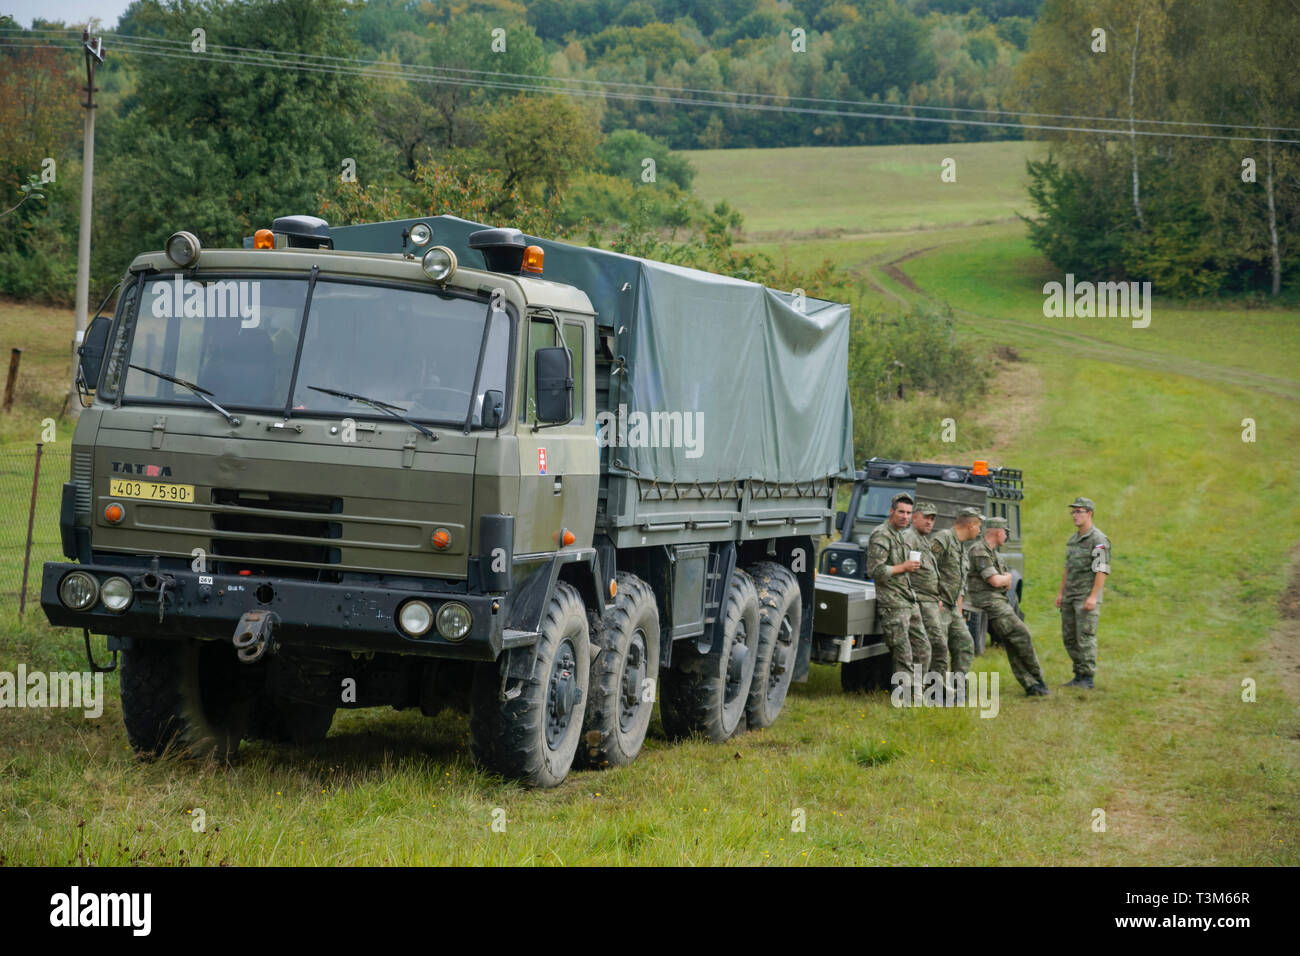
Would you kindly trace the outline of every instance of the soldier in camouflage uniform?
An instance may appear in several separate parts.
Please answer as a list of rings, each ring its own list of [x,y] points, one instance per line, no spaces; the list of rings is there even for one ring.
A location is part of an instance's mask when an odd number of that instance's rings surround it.
[[[911,528],[904,535],[911,548],[921,553],[921,567],[912,576],[912,583],[929,648],[929,671],[946,674],[949,667],[949,657],[945,630],[942,626],[937,557],[932,551],[933,539],[932,533],[937,511],[936,506],[928,502],[917,502],[913,512]]]
[[[1005,518],[992,517],[985,520],[984,533],[970,548],[967,589],[972,605],[988,613],[990,630],[1004,643],[1014,676],[1029,696],[1047,696],[1049,692],[1028,629],[1011,608],[1006,595],[1013,579],[997,550],[1007,538],[1007,522]]]
[[[919,666],[923,672],[928,663],[928,646],[922,629],[921,649],[925,651],[924,659],[913,653],[917,643],[909,635],[922,627],[911,575],[921,568],[920,562],[910,560],[908,552],[912,549],[903,536],[910,522],[914,500],[905,492],[893,496],[887,521],[873,531],[867,542],[866,574],[874,582],[876,619],[886,643],[892,652],[896,678],[902,673],[903,700],[909,701],[919,696],[921,688],[913,682],[913,669]]]
[[[951,673],[961,678],[971,670],[974,654],[974,643],[962,613],[962,605],[968,571],[968,558],[964,544],[978,536],[982,517],[976,508],[964,508],[959,512],[953,527],[932,534],[930,548],[937,562],[940,603],[940,633],[946,637]]]
[[[1106,535],[1093,525],[1094,504],[1090,499],[1078,497],[1070,505],[1071,516],[1077,530],[1067,541],[1065,565],[1060,589],[1056,598],[1056,606],[1061,609],[1063,642],[1073,664],[1074,678],[1063,686],[1093,689],[1096,666],[1099,609],[1105,582],[1110,570],[1110,543]]]

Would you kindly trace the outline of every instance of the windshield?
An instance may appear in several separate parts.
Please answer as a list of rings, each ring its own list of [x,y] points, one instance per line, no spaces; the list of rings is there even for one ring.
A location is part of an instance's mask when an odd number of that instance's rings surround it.
[[[909,490],[900,486],[883,486],[873,485],[868,487],[860,499],[860,503],[856,520],[883,520],[889,513],[891,498],[901,490]]]
[[[122,397],[124,401],[202,404],[193,391],[140,369],[146,369],[194,383],[225,407],[326,414],[332,416],[371,416],[373,411],[349,399],[328,395],[307,386],[347,392],[400,407],[409,418],[457,425],[465,420],[488,315],[488,302],[441,293],[321,279],[315,284],[303,334],[308,278],[179,279],[169,276],[146,281],[134,327],[124,321],[119,334],[130,355]],[[493,310],[471,424],[479,424],[483,393],[491,388],[505,393],[509,358],[510,324],[506,313]],[[108,395],[116,390],[116,381],[105,384]]]

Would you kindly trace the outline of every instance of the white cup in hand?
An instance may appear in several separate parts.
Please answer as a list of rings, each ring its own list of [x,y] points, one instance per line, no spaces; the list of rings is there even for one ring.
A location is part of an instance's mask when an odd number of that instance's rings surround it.
[[[921,551],[913,550],[909,552],[909,559],[910,561],[919,563],[921,560]]]

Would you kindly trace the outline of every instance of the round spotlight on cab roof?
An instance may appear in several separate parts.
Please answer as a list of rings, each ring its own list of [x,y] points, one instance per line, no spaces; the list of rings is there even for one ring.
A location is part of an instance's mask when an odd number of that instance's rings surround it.
[[[87,572],[81,571],[72,571],[60,583],[58,591],[61,601],[68,607],[74,610],[86,610],[94,604],[98,596],[98,584],[95,578]]]
[[[100,591],[101,600],[107,609],[115,613],[122,613],[129,607],[133,599],[133,589],[127,578],[120,576],[112,576],[105,580]]]
[[[461,641],[469,634],[472,624],[472,615],[468,607],[458,602],[452,601],[444,604],[439,610],[437,616],[437,625],[439,633],[449,641]]]
[[[179,231],[169,237],[165,246],[165,250],[167,257],[178,266],[183,268],[191,266],[197,261],[201,248],[198,238],[192,233],[185,231]]]
[[[434,621],[432,609],[428,604],[420,600],[411,600],[403,605],[398,614],[398,623],[402,630],[411,637],[421,637],[429,631]]]
[[[415,246],[420,247],[425,245],[432,240],[432,230],[426,223],[418,223],[410,228],[409,233],[410,242]]]
[[[453,251],[444,246],[434,246],[425,253],[422,259],[422,268],[426,275],[435,281],[444,282],[448,280],[457,268],[457,259]]]

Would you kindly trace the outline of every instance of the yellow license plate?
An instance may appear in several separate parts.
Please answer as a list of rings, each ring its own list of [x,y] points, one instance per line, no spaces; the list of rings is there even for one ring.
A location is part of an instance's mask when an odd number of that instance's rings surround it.
[[[110,482],[110,495],[118,497],[187,503],[194,502],[194,486],[185,484],[157,483],[113,478]]]

